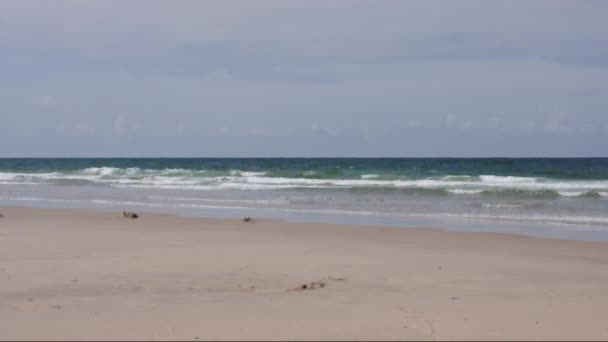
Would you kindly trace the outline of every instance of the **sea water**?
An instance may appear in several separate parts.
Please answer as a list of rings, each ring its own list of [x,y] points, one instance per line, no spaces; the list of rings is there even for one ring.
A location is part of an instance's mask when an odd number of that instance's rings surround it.
[[[173,213],[182,215],[227,218],[249,216],[300,221],[431,228],[513,233],[537,236],[594,240],[608,240],[608,158],[547,159],[539,158],[512,159],[508,158],[456,159],[452,158],[407,159],[347,159],[341,158],[295,159],[290,158],[244,159],[199,158],[185,159],[162,158],[156,159],[122,158],[118,159],[0,159],[0,206],[12,205],[57,208],[81,208],[105,210],[135,210]]]

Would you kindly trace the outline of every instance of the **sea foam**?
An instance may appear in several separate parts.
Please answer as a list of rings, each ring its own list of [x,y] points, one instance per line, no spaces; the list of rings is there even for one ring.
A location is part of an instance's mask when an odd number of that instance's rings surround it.
[[[163,169],[159,170],[149,169],[105,167],[91,167],[80,170],[58,172],[32,173],[0,172],[0,184],[32,184],[41,183],[54,184],[61,180],[61,185],[81,185],[87,185],[81,181],[124,187],[137,187],[190,189],[250,189],[265,190],[299,188],[334,188],[338,189],[361,188],[428,189],[444,190],[455,195],[476,195],[488,192],[494,193],[507,192],[543,192],[552,191],[563,197],[606,197],[608,193],[608,180],[566,180],[545,178],[487,175],[476,176],[458,175],[415,179],[399,178],[391,180],[381,179],[375,174],[365,174],[356,179],[338,179],[274,177],[265,172],[253,171],[231,170],[225,173],[202,170],[174,169]]]

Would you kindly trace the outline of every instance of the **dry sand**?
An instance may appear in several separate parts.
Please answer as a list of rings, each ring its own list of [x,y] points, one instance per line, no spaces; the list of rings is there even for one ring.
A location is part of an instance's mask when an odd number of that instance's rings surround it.
[[[121,214],[77,211],[3,208],[0,220],[0,340],[49,339],[178,339],[182,340],[229,339],[327,339],[382,340],[517,339],[608,339],[608,244],[537,239],[499,234],[459,233],[411,229],[360,227],[259,221],[253,223],[185,218],[146,214],[135,220],[121,218]],[[317,280],[325,284],[311,290],[285,291]]]

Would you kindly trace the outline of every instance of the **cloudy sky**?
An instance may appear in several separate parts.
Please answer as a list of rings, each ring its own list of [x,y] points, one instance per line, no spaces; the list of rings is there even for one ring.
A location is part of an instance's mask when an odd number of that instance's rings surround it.
[[[1,0],[0,11],[0,156],[252,156],[608,156],[608,1],[298,1],[119,1],[103,0],[55,1]]]

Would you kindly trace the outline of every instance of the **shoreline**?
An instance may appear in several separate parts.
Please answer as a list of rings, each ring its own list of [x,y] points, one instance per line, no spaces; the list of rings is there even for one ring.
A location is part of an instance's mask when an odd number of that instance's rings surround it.
[[[3,207],[0,229],[0,340],[57,339],[110,339],[199,340],[222,339],[286,340],[293,339],[417,340],[452,339],[608,339],[604,318],[608,313],[608,251],[606,243],[535,238],[503,233],[446,232],[442,230],[300,223],[266,220],[243,224],[240,219],[226,220],[180,217],[167,214],[144,213],[136,220],[122,218],[119,212]],[[297,291],[302,285],[323,282],[323,287]]]
[[[544,239],[571,241],[608,242],[608,230],[602,230],[603,225],[584,225],[569,223],[543,222],[534,222],[484,218],[422,215],[413,214],[373,213],[342,211],[309,210],[284,208],[266,208],[221,206],[197,207],[167,204],[143,204],[145,203],[95,201],[91,202],[81,201],[72,201],[72,206],[63,201],[49,200],[37,203],[33,202],[28,204],[9,201],[0,207],[51,210],[68,210],[102,212],[119,212],[125,208],[148,214],[171,215],[182,218],[194,218],[224,220],[230,220],[236,217],[254,217],[267,221],[277,221],[298,224],[355,226],[373,228],[384,228],[436,230],[447,232],[466,233],[494,233]]]
[[[426,232],[443,234],[466,235],[473,235],[493,237],[499,237],[519,239],[530,239],[559,242],[608,245],[608,241],[601,240],[597,241],[562,238],[557,238],[498,231],[474,231],[451,229],[446,229],[431,227],[422,227],[390,225],[377,225],[361,223],[340,223],[309,221],[292,221],[284,219],[278,219],[262,217],[251,217],[255,223],[264,224],[281,225],[294,229],[310,229],[314,230],[327,228],[341,230],[345,233],[353,229],[370,229],[373,231],[404,231],[411,234],[418,233],[423,234]],[[12,211],[23,212],[33,211],[34,212],[45,212],[63,214],[70,216],[80,214],[96,214],[111,215],[120,217],[121,211],[110,208],[100,208],[96,209],[84,208],[59,208],[20,206],[15,205],[0,207],[0,213]],[[230,224],[243,223],[242,219],[249,216],[225,218],[183,215],[172,213],[172,212],[136,210],[134,211],[130,209],[131,212],[137,212],[141,217],[156,218],[168,218],[176,220],[181,220],[193,222],[202,221],[206,224]],[[257,208],[250,208],[250,210],[260,210]]]

